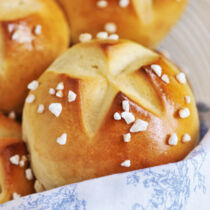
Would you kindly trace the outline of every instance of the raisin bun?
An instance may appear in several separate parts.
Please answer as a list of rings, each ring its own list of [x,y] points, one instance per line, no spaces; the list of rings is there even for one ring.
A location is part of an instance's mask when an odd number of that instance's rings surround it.
[[[37,178],[40,182],[47,189],[92,178],[154,166],[182,160],[198,143],[199,129],[198,115],[194,98],[184,73],[180,72],[178,68],[161,55],[130,41],[123,40],[115,41],[92,41],[75,45],[55,61],[39,79],[37,89],[30,92],[27,98],[35,98],[25,103],[23,114],[23,138],[27,143],[31,157],[32,167]]]
[[[67,14],[70,24],[72,32],[72,39],[74,43],[92,38],[87,33],[91,34],[94,37],[104,38],[105,33],[97,33],[105,31],[108,32],[111,38],[116,39],[118,36],[110,34],[116,34],[121,38],[129,39],[140,43],[148,47],[153,47],[159,43],[164,37],[180,16],[186,6],[187,0],[115,0],[58,0]]]
[[[60,54],[68,47],[70,34],[69,35],[68,23],[61,9],[54,0],[0,0],[0,97],[1,95],[0,104],[0,111],[7,112],[13,110],[19,112],[21,112],[25,96],[27,95],[27,87],[28,83],[37,78],[54,60]]]
[[[18,198],[20,197],[34,192],[33,180],[33,176],[31,168],[29,167],[29,163],[27,155],[26,145],[21,139],[21,128],[19,124],[11,119],[7,118],[0,114],[0,203],[3,203],[9,200]]]

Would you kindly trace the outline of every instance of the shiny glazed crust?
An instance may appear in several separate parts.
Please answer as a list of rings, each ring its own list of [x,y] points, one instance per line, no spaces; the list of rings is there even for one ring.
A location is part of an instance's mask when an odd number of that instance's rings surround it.
[[[43,71],[50,65],[55,58],[59,55],[68,47],[70,34],[69,33],[68,25],[65,17],[62,11],[56,3],[52,0],[33,0],[29,1],[25,0],[0,0],[0,93],[1,97],[0,102],[0,111],[8,112],[12,110],[19,112],[21,112],[25,96],[27,95],[27,84],[33,80],[38,78]]]
[[[97,177],[178,161],[184,158],[198,143],[199,129],[198,115],[193,95],[188,84],[182,84],[176,79],[179,69],[164,57],[137,44],[126,40],[118,41],[94,41],[76,45],[57,59],[39,79],[39,88],[29,93],[35,95],[35,101],[31,103],[25,103],[23,115],[23,137],[29,147],[33,169],[37,179],[43,184],[46,189]],[[133,123],[128,125],[124,120],[116,120],[112,117],[116,112],[123,113],[122,100],[127,100],[130,105],[130,112],[138,119],[148,122],[148,128],[142,132],[131,133],[131,141],[126,144],[123,140],[123,135],[128,133]],[[162,66],[162,75],[168,75],[170,83],[165,82],[151,69],[151,64],[156,64]],[[62,98],[49,94],[49,88],[55,88],[62,81],[64,86]],[[52,114],[48,108],[51,103],[61,103],[62,111],[58,117]],[[190,111],[190,116],[184,119],[180,119],[179,110],[187,107]],[[169,145],[169,138],[175,132],[179,140],[175,146]],[[76,101],[69,103],[67,99],[69,89],[77,95]],[[56,140],[64,133],[68,134],[65,145],[59,145]],[[183,143],[182,138],[187,132],[191,137],[191,141]],[[45,107],[43,113],[37,113],[37,108],[42,103]],[[130,160],[130,167],[122,167],[121,163],[126,160]],[[192,101],[188,104],[184,101],[185,96],[189,96]]]
[[[107,0],[108,4],[105,8],[100,8],[97,4],[98,0],[57,0],[60,2],[68,17],[72,32],[72,39],[73,43],[78,42],[79,35],[82,33],[91,33],[94,37],[100,31],[104,31],[104,27],[106,23],[115,23],[117,27],[117,31],[116,32],[120,37],[138,42],[148,47],[153,47],[159,43],[163,39],[166,34],[175,23],[182,13],[186,5],[187,0],[183,0],[179,1],[175,0],[131,0],[127,7],[123,8],[119,6],[120,0]]]

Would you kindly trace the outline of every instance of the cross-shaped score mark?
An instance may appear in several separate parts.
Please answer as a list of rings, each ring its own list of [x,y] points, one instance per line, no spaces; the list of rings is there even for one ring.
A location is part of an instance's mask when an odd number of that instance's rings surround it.
[[[102,42],[94,45],[84,44],[82,44],[82,49],[80,49],[80,45],[78,45],[58,59],[50,69],[51,71],[55,71],[67,74],[71,77],[80,79],[80,92],[81,96],[80,97],[82,101],[81,106],[84,124],[90,136],[93,136],[97,131],[110,108],[116,95],[120,92],[122,93],[137,104],[157,115],[161,113],[163,108],[155,89],[151,82],[147,73],[140,68],[143,66],[148,65],[158,60],[159,55],[138,45],[129,43],[130,44],[123,43],[123,48],[119,48],[120,43],[111,43],[107,44]],[[84,45],[89,45],[86,49]]]

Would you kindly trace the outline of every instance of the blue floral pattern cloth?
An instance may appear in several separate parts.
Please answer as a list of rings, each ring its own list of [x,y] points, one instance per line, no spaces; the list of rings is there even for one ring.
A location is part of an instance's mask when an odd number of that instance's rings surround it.
[[[199,107],[202,127],[201,128],[201,136],[205,136],[197,147],[189,154],[187,158],[182,161],[175,163],[119,174],[104,177],[90,180],[75,184],[65,186],[41,193],[34,194],[0,205],[0,209],[10,210],[97,210],[183,210],[195,210],[199,209],[206,210],[210,209],[210,150],[210,132],[206,134],[207,130],[207,125],[210,119],[209,113],[210,109],[200,103]]]

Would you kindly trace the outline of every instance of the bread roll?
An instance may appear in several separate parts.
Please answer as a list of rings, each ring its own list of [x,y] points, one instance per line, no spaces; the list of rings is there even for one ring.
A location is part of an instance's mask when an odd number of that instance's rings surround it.
[[[118,34],[122,38],[129,39],[140,43],[148,47],[153,47],[160,42],[175,23],[182,13],[188,0],[114,0],[58,0],[61,4],[67,15],[71,26],[73,43],[78,42],[80,34],[85,33],[91,33],[94,38],[99,31],[106,31]]]
[[[198,143],[199,129],[198,115],[194,97],[183,73],[173,64],[161,55],[130,41],[123,40],[115,41],[93,41],[79,44],[74,46],[55,61],[39,79],[39,86],[35,91],[31,91],[28,97],[34,96],[35,100],[30,103],[25,103],[23,114],[23,138],[28,144],[33,169],[37,179],[48,189],[63,185],[106,175],[134,170],[182,160]]]
[[[0,97],[0,111],[8,112],[12,110],[19,112],[21,112],[24,100],[27,94],[27,87],[28,83],[37,78],[52,62],[60,54],[68,47],[70,36],[67,21],[62,11],[56,3],[52,0],[0,0]]]
[[[27,195],[34,192],[33,181],[28,175],[29,171],[28,166],[29,163],[27,159],[27,152],[25,144],[21,139],[21,128],[19,124],[12,120],[7,118],[0,114],[0,190],[1,188],[0,197],[0,204],[12,199],[15,199],[21,196]],[[27,172],[27,177],[26,175]]]

